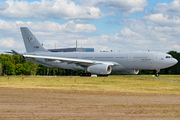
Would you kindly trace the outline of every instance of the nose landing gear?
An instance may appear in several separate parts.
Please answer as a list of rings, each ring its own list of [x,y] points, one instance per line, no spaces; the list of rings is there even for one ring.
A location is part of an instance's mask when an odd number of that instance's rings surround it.
[[[160,69],[156,69],[156,71],[155,76],[158,77],[159,77],[159,74],[158,74],[160,71]]]

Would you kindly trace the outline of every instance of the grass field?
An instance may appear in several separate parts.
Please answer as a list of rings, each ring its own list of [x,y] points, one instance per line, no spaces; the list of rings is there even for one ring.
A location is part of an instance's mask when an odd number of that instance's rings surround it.
[[[26,76],[10,76],[0,77],[0,87],[4,87],[25,88],[40,88],[53,89],[68,90],[89,91],[96,91],[126,93],[133,93],[154,94],[173,94],[180,95],[180,76],[174,75],[162,75],[159,77],[153,77],[150,75],[131,75],[127,76],[118,76],[98,77],[90,77],[64,76],[53,77],[39,76],[34,77]]]
[[[112,119],[117,120],[121,119],[128,120],[140,120],[144,119],[151,120],[169,120],[171,119],[176,120],[180,120],[180,76],[166,76],[162,75],[159,77],[153,77],[149,75],[133,75],[125,76],[94,77],[60,76],[56,77],[38,76],[6,76],[0,77],[0,102],[1,100],[0,109],[0,119],[10,119],[14,120],[21,119],[44,119],[49,120],[56,119],[60,120],[69,119]]]

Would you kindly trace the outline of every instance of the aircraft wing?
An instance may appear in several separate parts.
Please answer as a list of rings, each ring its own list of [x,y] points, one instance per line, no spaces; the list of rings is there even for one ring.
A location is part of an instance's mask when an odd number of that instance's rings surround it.
[[[79,65],[85,67],[86,67],[97,64],[106,64],[114,66],[115,65],[119,65],[119,64],[115,62],[101,61],[92,60],[82,59],[77,59],[71,58],[59,57],[45,56],[30,55],[23,55],[23,57],[28,58],[39,58],[47,60],[47,61],[58,60],[61,62],[65,62],[69,64],[74,64]]]

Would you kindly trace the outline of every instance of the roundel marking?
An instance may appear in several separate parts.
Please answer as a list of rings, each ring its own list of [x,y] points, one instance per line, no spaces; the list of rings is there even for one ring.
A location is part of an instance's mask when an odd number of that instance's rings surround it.
[[[33,42],[34,41],[34,37],[32,36],[30,37],[29,38],[29,42]]]

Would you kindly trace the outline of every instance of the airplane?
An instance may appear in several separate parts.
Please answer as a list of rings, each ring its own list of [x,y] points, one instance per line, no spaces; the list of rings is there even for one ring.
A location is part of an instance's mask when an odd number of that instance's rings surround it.
[[[21,54],[13,50],[12,51],[13,54],[22,56],[23,59],[39,64],[49,67],[55,68],[56,67],[65,69],[69,69],[73,70],[77,69],[81,70],[85,70],[85,73],[81,76],[89,76],[92,74],[90,73],[96,74],[100,76],[108,76],[111,72],[112,71],[120,71],[121,74],[135,75],[139,73],[139,70],[156,70],[156,72],[155,76],[158,77],[160,69],[162,69],[170,67],[176,64],[178,61],[170,55],[165,53],[155,52],[148,52],[150,51],[144,52],[56,52],[58,53],[51,52],[46,49],[41,45],[37,39],[31,32],[27,27],[20,27],[21,32],[24,43],[25,44],[26,52]]]

